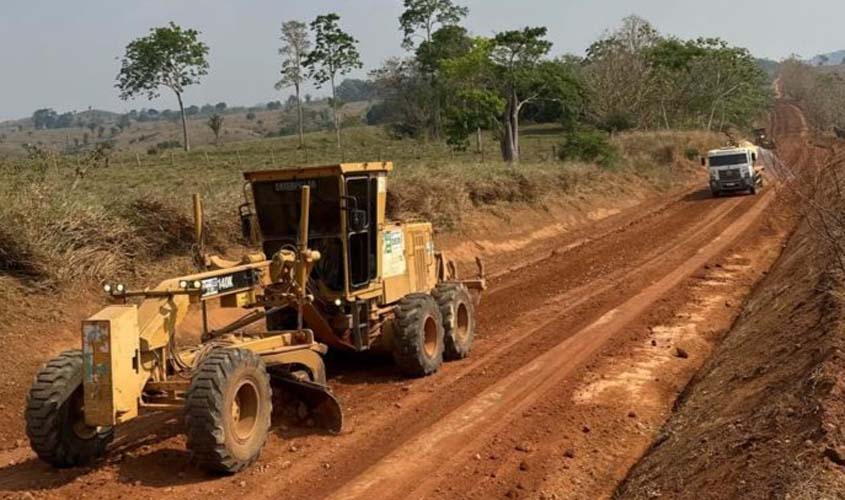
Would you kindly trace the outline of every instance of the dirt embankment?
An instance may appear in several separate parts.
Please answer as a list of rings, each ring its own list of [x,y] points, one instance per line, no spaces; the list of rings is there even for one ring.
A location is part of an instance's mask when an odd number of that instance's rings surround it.
[[[800,148],[797,144],[807,139],[798,135],[787,138],[782,147],[792,154],[787,163],[804,166],[796,198],[804,217],[786,246],[779,261],[747,301],[742,314],[727,338],[679,399],[675,413],[650,449],[615,494],[617,498],[842,498],[845,485],[845,353],[845,283],[837,253],[843,242],[841,218],[845,204],[841,180],[845,179],[844,147],[828,148],[814,138],[815,148]]]

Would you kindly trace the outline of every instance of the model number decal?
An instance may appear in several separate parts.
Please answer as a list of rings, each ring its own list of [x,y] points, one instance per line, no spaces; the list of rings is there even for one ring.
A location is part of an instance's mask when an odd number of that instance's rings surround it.
[[[255,284],[258,278],[250,271],[249,270],[201,280],[202,297],[206,298],[227,293],[227,292],[249,288]]]

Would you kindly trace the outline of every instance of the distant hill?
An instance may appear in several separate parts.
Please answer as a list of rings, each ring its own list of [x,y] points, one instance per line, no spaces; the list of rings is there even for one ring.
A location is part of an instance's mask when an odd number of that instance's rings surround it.
[[[809,63],[815,66],[823,65],[827,66],[840,65],[845,64],[845,49],[818,55],[809,60]]]

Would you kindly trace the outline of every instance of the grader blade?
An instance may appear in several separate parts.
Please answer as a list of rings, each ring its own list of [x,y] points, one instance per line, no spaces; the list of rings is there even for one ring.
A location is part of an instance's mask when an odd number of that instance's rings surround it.
[[[326,387],[316,383],[288,378],[278,378],[277,381],[283,384],[290,394],[300,400],[307,408],[316,425],[333,433],[338,433],[342,430],[343,418],[342,410],[338,401],[331,391]]]

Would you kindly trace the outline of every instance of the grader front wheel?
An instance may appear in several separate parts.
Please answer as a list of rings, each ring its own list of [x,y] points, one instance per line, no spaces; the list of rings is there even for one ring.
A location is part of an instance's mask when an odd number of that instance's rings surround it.
[[[32,448],[39,458],[57,467],[66,468],[85,464],[104,455],[107,447],[114,437],[113,427],[91,427],[86,425],[84,419],[83,392],[83,354],[80,350],[66,351],[42,367],[37,374],[29,392],[25,411],[26,429]]]
[[[272,406],[270,380],[263,362],[257,354],[243,349],[219,349],[212,352],[200,365],[192,380],[186,399],[186,419],[187,445],[196,464],[204,469],[221,473],[235,473],[252,464],[258,457],[267,437],[271,423]]]

